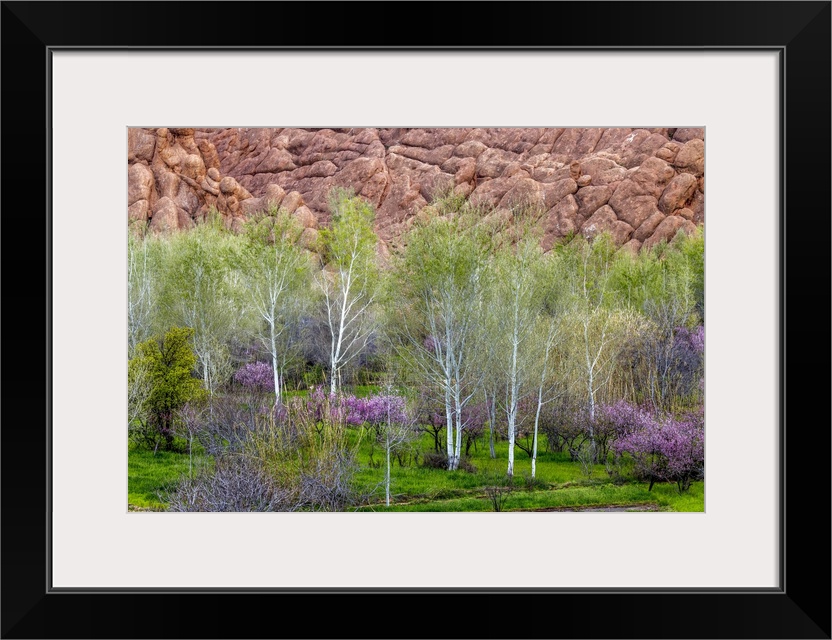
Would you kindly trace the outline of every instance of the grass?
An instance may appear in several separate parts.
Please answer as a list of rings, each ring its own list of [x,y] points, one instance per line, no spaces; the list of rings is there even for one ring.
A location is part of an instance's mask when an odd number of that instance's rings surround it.
[[[588,477],[582,470],[580,463],[572,461],[567,453],[541,451],[538,455],[535,481],[530,478],[531,463],[527,454],[517,449],[515,456],[515,471],[511,492],[504,496],[501,511],[578,510],[583,508],[616,506],[638,510],[693,512],[704,512],[704,482],[694,482],[688,492],[680,495],[674,483],[658,483],[648,492],[648,484],[629,478],[625,467],[623,479],[614,482],[603,465],[595,465]],[[385,453],[383,447],[374,441],[374,432],[369,429],[349,431],[354,439],[361,438],[358,458],[360,469],[356,477],[356,483],[366,491],[372,491],[371,500],[361,511],[460,512],[494,512],[494,504],[488,495],[487,487],[505,486],[508,448],[506,441],[496,443],[496,459],[490,457],[486,440],[479,442],[466,459],[477,469],[474,473],[462,470],[454,471],[426,467],[421,462],[421,454],[410,458],[403,467],[393,458],[391,473],[392,505],[386,508],[384,502]],[[189,473],[189,456],[181,453],[144,451],[132,449],[128,451],[128,504],[133,508],[162,510],[166,507],[160,494],[173,490],[181,477]],[[433,439],[425,433],[413,449],[418,452],[432,451]],[[193,471],[211,464],[211,458],[195,453]]]
[[[163,510],[166,506],[159,496],[175,488],[181,477],[189,474],[189,454],[164,451],[153,452],[131,448],[128,451],[128,508],[135,507],[145,510]],[[194,455],[194,472],[210,463],[210,459],[202,455]]]
[[[690,495],[679,496],[673,485],[657,485],[648,493],[646,483],[634,483],[623,485],[604,484],[584,485],[571,485],[533,491],[517,489],[508,494],[502,506],[502,512],[519,511],[572,511],[594,506],[599,507],[628,507],[635,511],[702,511],[700,503],[703,490],[701,482],[693,484]],[[479,488],[455,497],[444,497],[440,495],[403,501],[393,504],[389,508],[381,504],[364,507],[360,510],[407,512],[494,512],[493,503],[483,489]]]
[[[626,478],[614,483],[602,464],[594,465],[589,477],[582,471],[580,463],[572,461],[568,453],[538,452],[535,481],[530,478],[531,462],[526,453],[516,449],[513,485],[502,506],[502,511],[573,509],[595,506],[629,506],[639,510],[704,512],[704,486],[702,482],[693,483],[689,491],[680,495],[674,483],[658,483],[648,492],[648,483]],[[385,456],[383,447],[372,442],[371,431],[364,434],[359,452],[360,471],[356,480],[364,487],[376,487],[377,501],[360,510],[411,511],[494,511],[493,503],[486,493],[486,487],[505,484],[508,448],[507,442],[498,442],[495,447],[496,459],[489,458],[487,443],[480,442],[467,459],[476,469],[475,473],[428,468],[416,462],[400,466],[394,459],[391,470],[391,491],[393,504],[389,508],[384,505],[383,485]],[[417,445],[422,450],[431,450],[433,440],[425,434]]]

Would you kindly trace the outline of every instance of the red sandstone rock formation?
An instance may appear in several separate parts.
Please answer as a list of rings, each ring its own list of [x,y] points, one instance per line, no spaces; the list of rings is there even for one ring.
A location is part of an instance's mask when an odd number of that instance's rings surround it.
[[[394,243],[408,228],[412,219],[441,190],[451,189],[478,204],[501,211],[520,205],[532,205],[540,211],[546,249],[559,237],[578,232],[589,238],[608,230],[619,245],[635,251],[673,237],[679,229],[690,232],[704,222],[704,129],[554,128],[316,129],[262,128],[201,129],[161,128],[128,130],[128,221],[140,231],[187,229],[213,206],[222,213],[229,228],[237,229],[246,217],[273,204],[293,213],[312,237],[319,226],[330,222],[326,196],[333,186],[350,187],[377,207],[377,232],[384,243]]]

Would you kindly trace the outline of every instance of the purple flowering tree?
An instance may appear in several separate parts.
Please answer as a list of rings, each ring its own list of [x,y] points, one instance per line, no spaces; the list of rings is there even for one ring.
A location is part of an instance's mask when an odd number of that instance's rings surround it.
[[[362,398],[348,396],[343,399],[347,423],[357,425],[366,424],[375,428],[378,440],[384,445],[386,458],[385,489],[386,505],[390,507],[391,463],[391,454],[413,440],[418,434],[416,422],[407,408],[405,397],[394,394],[389,384],[384,393]]]
[[[616,431],[617,437],[611,448],[619,455],[627,452],[634,460],[637,477],[649,480],[649,491],[657,481],[675,481],[680,493],[688,490],[692,481],[702,475],[704,464],[704,414],[701,408],[678,417],[668,414],[657,414],[648,408],[633,406],[623,400],[603,407],[604,414]]]
[[[348,403],[350,396],[345,396],[334,393],[325,393],[322,386],[311,387],[311,393],[307,396],[304,408],[307,419],[314,423],[319,431],[327,424],[342,425],[349,422],[347,418],[349,412]]]
[[[272,367],[267,363],[259,362],[248,363],[239,368],[234,374],[234,381],[242,387],[248,406],[251,419],[265,408],[267,395],[274,392]]]
[[[272,367],[264,362],[256,362],[246,364],[239,368],[234,375],[234,380],[249,391],[266,392],[273,390],[273,376]]]

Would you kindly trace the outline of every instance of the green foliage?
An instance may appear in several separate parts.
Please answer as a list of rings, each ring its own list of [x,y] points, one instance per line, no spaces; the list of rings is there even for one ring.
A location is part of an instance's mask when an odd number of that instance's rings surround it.
[[[673,243],[681,261],[686,263],[687,271],[697,313],[702,321],[704,321],[704,277],[705,273],[704,258],[704,232],[702,226],[698,226],[696,233],[690,236],[682,233],[675,239]]]
[[[576,299],[581,301],[582,306],[592,308],[610,307],[614,301],[609,294],[612,270],[617,257],[617,248],[608,233],[604,233],[589,241],[579,235],[567,244],[557,245],[552,249],[563,264],[563,272],[569,274],[572,292]]]
[[[365,352],[376,327],[376,300],[380,286],[381,275],[376,257],[377,237],[373,229],[374,209],[366,200],[353,194],[351,190],[336,188],[330,192],[329,203],[332,214],[332,225],[320,232],[320,245],[324,253],[324,269],[315,276],[323,297],[325,321],[330,335],[329,362],[330,388],[333,394],[342,383],[344,368]]]
[[[261,247],[272,246],[281,249],[295,247],[303,231],[299,221],[284,209],[272,206],[268,210],[256,212],[244,222],[243,233],[244,237],[248,244],[249,250],[258,251]]]
[[[227,231],[216,223],[206,221],[187,233],[175,234],[165,243],[166,253],[160,275],[159,315],[166,326],[185,326],[194,330],[192,341],[200,374],[209,393],[213,394],[218,387],[229,379],[233,370],[227,345],[242,332],[248,316],[245,312],[243,301],[246,288],[240,276],[240,267],[243,259],[241,238]]]
[[[621,252],[617,254],[610,273],[610,283],[617,303],[654,318],[659,313],[666,315],[672,306],[673,316],[667,320],[676,322],[680,326],[693,326],[703,319],[704,309],[704,241],[701,231],[690,237],[681,232],[671,244],[660,243],[647,250],[643,250],[636,254]]]
[[[363,272],[375,269],[375,250],[377,239],[374,228],[375,211],[371,204],[350,190],[336,187],[329,193],[328,202],[332,217],[330,228],[321,229],[318,233],[324,264],[332,263],[340,267],[350,263],[356,271]]]
[[[311,270],[310,262],[298,242],[303,229],[296,219],[284,210],[272,208],[270,211],[253,216],[244,227],[246,244],[242,252],[241,270],[245,281],[244,303],[251,312],[251,322],[247,324],[248,335],[269,355],[278,374],[274,384],[274,392],[280,394],[285,371],[301,362],[300,319],[312,303]]]
[[[199,380],[193,377],[196,359],[189,342],[194,333],[190,328],[172,327],[160,338],[153,338],[139,344],[136,350],[137,355],[129,363],[128,379],[135,376],[141,371],[145,372],[149,380],[149,389],[140,411],[139,424],[136,440],[146,445],[153,444],[155,449],[160,446],[167,451],[173,448],[175,428],[179,410],[187,403],[202,399],[205,393]]]
[[[487,263],[492,246],[492,238],[485,229],[474,225],[469,217],[463,214],[432,218],[422,225],[415,226],[408,239],[407,247],[398,269],[396,286],[416,299],[422,298],[426,291],[438,293],[445,291],[449,295],[460,294],[480,286],[478,278]]]

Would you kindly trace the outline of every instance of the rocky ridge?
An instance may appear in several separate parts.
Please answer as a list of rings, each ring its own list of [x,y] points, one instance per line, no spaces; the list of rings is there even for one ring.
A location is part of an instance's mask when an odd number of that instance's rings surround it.
[[[495,208],[497,216],[518,205],[530,205],[540,210],[544,249],[550,248],[556,239],[577,232],[589,238],[608,230],[618,245],[634,251],[674,237],[680,229],[690,233],[704,222],[704,129],[692,128],[443,128],[421,129],[390,128],[338,129],[256,128],[201,129],[187,128],[135,128],[128,131],[128,221],[138,233],[188,229],[213,206],[221,212],[229,228],[238,229],[249,215],[273,205],[283,207],[295,216],[305,228],[301,242],[314,248],[318,227],[329,223],[327,195],[333,186],[350,187],[376,207],[376,228],[383,245],[395,246],[417,214],[440,190],[450,189],[469,198],[471,202]]]

